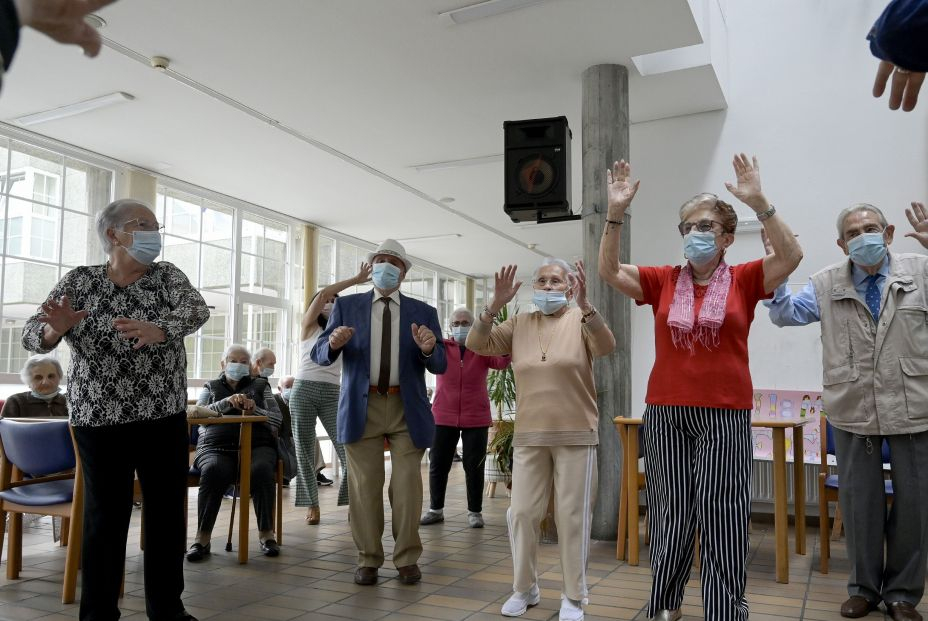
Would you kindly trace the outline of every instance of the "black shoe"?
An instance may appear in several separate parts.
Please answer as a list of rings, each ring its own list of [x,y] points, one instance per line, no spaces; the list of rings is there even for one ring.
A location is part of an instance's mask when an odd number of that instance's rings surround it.
[[[195,617],[190,614],[184,609],[173,618],[173,621],[199,621]]]
[[[333,480],[329,479],[320,471],[316,474],[317,486],[329,486],[333,485]]]
[[[204,557],[211,554],[210,544],[202,545],[198,543],[193,543],[186,553],[186,559],[190,562],[198,562],[204,559]],[[183,616],[178,618],[183,619]]]
[[[263,554],[269,557],[276,557],[280,554],[280,549],[278,543],[273,539],[268,539],[259,543]]]

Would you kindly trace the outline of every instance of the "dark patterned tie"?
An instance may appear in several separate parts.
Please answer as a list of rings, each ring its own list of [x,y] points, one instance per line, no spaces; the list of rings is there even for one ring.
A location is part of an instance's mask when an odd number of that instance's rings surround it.
[[[867,277],[869,283],[865,295],[865,301],[873,317],[875,322],[879,319],[881,296],[877,282],[880,274],[874,274]]]
[[[383,395],[387,395],[390,382],[390,367],[392,336],[392,315],[390,309],[390,298],[384,297],[380,299],[383,303],[382,325],[381,356],[378,382],[377,387],[378,394]]]

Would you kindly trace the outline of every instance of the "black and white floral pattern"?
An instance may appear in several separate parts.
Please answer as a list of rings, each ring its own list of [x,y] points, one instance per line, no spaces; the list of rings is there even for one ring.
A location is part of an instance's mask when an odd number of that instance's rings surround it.
[[[106,265],[78,267],[67,273],[52,290],[48,298],[57,300],[66,294],[74,310],[88,310],[90,314],[63,336],[72,352],[68,378],[68,398],[71,424],[78,426],[102,426],[157,419],[182,412],[186,406],[186,356],[183,339],[204,324],[209,317],[209,311],[203,298],[180,269],[168,262],[152,263],[146,274],[126,287],[119,287],[108,278]],[[165,332],[166,342],[133,349],[135,339],[121,339],[112,321],[120,317],[155,323]],[[22,343],[27,350],[39,353],[51,351],[42,346],[43,323],[39,322],[40,310],[27,321],[23,331]]]

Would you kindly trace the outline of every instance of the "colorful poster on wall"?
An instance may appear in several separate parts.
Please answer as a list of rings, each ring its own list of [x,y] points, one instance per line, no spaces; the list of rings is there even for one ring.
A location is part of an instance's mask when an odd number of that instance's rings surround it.
[[[753,416],[759,418],[773,418],[792,419],[811,418],[815,421],[802,427],[803,437],[804,461],[808,464],[820,464],[821,454],[820,425],[818,421],[822,414],[823,406],[820,392],[781,390],[755,389]],[[772,460],[772,428],[752,428],[754,459]],[[786,429],[786,456],[788,461],[793,461],[793,430]]]

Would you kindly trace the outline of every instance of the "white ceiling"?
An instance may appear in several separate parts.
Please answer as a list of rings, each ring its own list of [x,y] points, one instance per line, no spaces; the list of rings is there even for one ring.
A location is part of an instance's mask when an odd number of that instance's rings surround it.
[[[589,66],[606,63],[626,64],[630,71],[630,119],[637,122],[721,108],[726,104],[717,73],[710,64],[642,78],[634,68],[630,57],[703,43],[696,17],[710,0],[549,0],[525,9],[455,27],[437,14],[476,2],[472,0],[281,0],[261,6],[242,0],[121,0],[99,13],[108,24],[101,32],[111,44],[92,61],[35,33],[26,31],[0,97],[0,121],[117,91],[132,93],[136,101],[34,126],[38,133],[369,241],[460,232],[461,239],[406,243],[410,254],[467,274],[490,274],[503,263],[519,263],[529,269],[547,254],[571,258],[581,254],[580,223],[515,226],[503,212],[503,163],[417,173],[413,165],[503,153],[503,121],[565,115],[573,130],[573,205],[576,213],[580,203],[581,73]],[[168,56],[172,71],[252,109],[309,140],[304,140],[141,64],[138,57]],[[450,196],[456,200],[447,207],[437,199]]]

